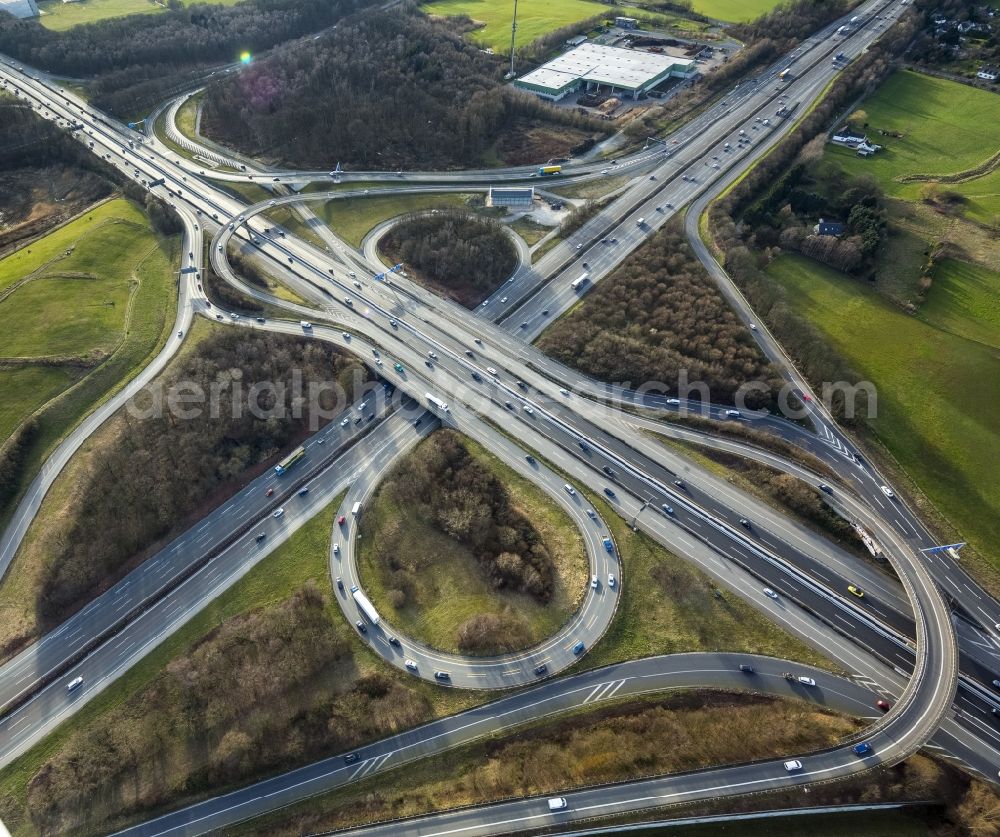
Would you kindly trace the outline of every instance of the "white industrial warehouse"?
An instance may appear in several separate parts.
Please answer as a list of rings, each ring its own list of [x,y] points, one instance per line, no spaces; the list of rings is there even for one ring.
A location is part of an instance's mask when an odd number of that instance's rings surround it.
[[[514,86],[553,101],[558,101],[568,94],[584,88],[589,92],[602,89],[612,92],[629,94],[634,98],[658,85],[668,78],[689,78],[697,72],[695,61],[666,54],[620,48],[585,42],[514,81]]]

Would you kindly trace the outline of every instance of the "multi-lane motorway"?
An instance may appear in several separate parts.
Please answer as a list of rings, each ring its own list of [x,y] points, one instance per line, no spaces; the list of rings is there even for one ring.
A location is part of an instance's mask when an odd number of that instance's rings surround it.
[[[205,224],[214,232],[209,251],[214,270],[239,286],[227,258],[230,245],[255,253],[312,304],[295,307],[270,299],[317,323],[304,331],[296,320],[234,321],[336,342],[374,366],[372,350],[404,367],[403,374],[384,373],[397,388],[422,402],[433,391],[452,405],[440,418],[483,443],[561,502],[583,531],[598,588],[587,590],[581,611],[561,633],[526,653],[492,661],[445,657],[384,625],[366,635],[370,647],[400,667],[405,654],[418,661],[416,676],[429,677],[446,665],[452,686],[522,686],[574,663],[577,640],[589,648],[611,621],[618,594],[605,583],[618,559],[603,547],[603,525],[590,517],[582,489],[604,494],[626,518],[784,625],[899,701],[867,734],[876,755],[862,764],[847,745],[807,757],[804,772],[792,776],[772,761],[659,780],[651,785],[575,794],[565,819],[594,815],[598,804],[617,811],[836,777],[902,758],[931,739],[986,775],[995,776],[1000,757],[994,732],[965,718],[989,708],[991,697],[984,687],[991,658],[969,640],[968,630],[992,629],[997,605],[979,592],[984,620],[972,611],[963,629],[963,694],[951,710],[959,662],[951,614],[928,567],[915,550],[923,530],[867,491],[878,477],[860,464],[854,446],[817,410],[808,417],[820,431],[808,440],[843,478],[836,501],[875,533],[899,577],[898,587],[735,491],[697,471],[678,483],[680,470],[693,467],[651,441],[641,420],[613,408],[634,394],[597,385],[554,364],[524,341],[579,298],[570,284],[586,262],[592,283],[599,281],[680,207],[724,181],[777,141],[788,125],[756,123],[780,101],[814,100],[837,71],[828,61],[832,50],[858,55],[877,35],[872,16],[899,14],[897,2],[869,2],[859,10],[868,22],[845,39],[830,40],[837,23],[802,44],[794,56],[795,79],[775,89],[774,73],[788,57],[660,145],[623,157],[614,174],[633,173],[632,184],[590,221],[529,269],[521,269],[475,316],[393,275],[391,285],[371,280],[383,268],[344,246],[326,253],[292,236],[264,235],[261,217],[271,202],[249,207],[214,186],[195,165],[122,128],[52,85],[6,65],[0,75],[46,116],[84,124],[79,137],[133,180],[166,182],[154,188],[184,217],[196,269]],[[257,483],[184,537],[195,538],[190,555],[207,557],[205,567],[174,588],[156,578],[184,571],[161,554],[145,585],[130,580],[0,670],[0,690],[20,707],[0,721],[3,760],[23,750],[189,615],[233,576],[349,484],[351,500],[368,497],[391,462],[431,426],[394,413],[343,454],[354,464],[317,474],[307,495],[293,498],[261,543],[243,536],[223,547],[239,524],[270,519]],[[420,823],[420,834],[444,828],[490,834],[523,827],[538,815],[536,800]],[[517,169],[500,172],[373,174],[363,179],[398,179],[417,189],[527,179],[532,172]],[[194,281],[184,287],[177,331],[184,333],[192,313],[219,317]],[[77,663],[62,645],[65,640],[85,645],[107,632],[115,610],[135,615]],[[331,551],[331,575],[357,583],[351,526],[339,554]],[[289,775],[255,810],[286,803],[305,791]],[[808,434],[797,424],[763,416],[754,423],[800,442]],[[68,698],[60,680],[33,693],[30,686],[79,671],[89,687]],[[879,596],[873,604],[851,601],[844,590],[859,574]],[[745,125],[760,138],[741,151],[725,151],[723,143]],[[23,529],[5,532],[5,548],[11,557],[34,511],[30,504],[18,512]],[[551,681],[540,688],[573,695],[581,675]],[[605,177],[604,163],[566,167],[577,178]],[[245,817],[245,809],[214,812],[215,825]],[[317,179],[299,172],[271,175],[271,183]],[[212,826],[188,811],[187,834]],[[358,618],[352,599],[338,597],[348,619]],[[557,467],[579,490],[569,494],[551,467]],[[261,178],[259,173],[212,174],[219,179]],[[165,591],[151,606],[134,608],[128,602],[146,600]],[[748,507],[755,509],[752,526],[739,525]],[[779,591],[776,599],[762,594],[764,583]],[[789,371],[789,379],[804,393],[806,384]],[[620,584],[629,584],[628,573],[616,568]],[[34,508],[48,485],[39,484]],[[163,613],[166,601],[180,612]]]

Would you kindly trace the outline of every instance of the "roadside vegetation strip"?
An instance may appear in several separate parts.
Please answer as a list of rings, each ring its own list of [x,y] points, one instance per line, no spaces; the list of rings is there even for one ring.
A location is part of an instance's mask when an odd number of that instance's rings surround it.
[[[624,187],[632,182],[632,178],[625,176],[613,176],[594,180],[555,186],[551,191],[561,197],[579,199],[595,199],[603,197]]]
[[[692,414],[682,415],[671,413],[660,413],[655,418],[665,426],[655,432],[669,437],[668,430],[674,427],[682,431],[690,429],[707,444],[711,436],[730,439],[743,443],[761,455],[776,454],[787,458],[822,476],[853,490],[847,478],[843,477],[826,462],[798,445],[765,431],[756,430],[734,421],[719,421]],[[697,437],[692,443],[699,444]]]
[[[319,833],[498,801],[559,793],[566,790],[668,774],[713,765],[737,762],[828,746],[858,727],[856,721],[812,705],[751,694],[692,689],[641,698],[631,698],[579,709],[520,726],[513,732],[500,733],[419,761],[419,769],[400,767],[237,826],[234,834],[290,836],[303,832]]]
[[[583,541],[572,520],[544,492],[471,441],[450,430],[438,430],[402,460],[386,478],[361,521],[358,564],[362,585],[379,611],[404,634],[445,652],[487,656],[521,650],[553,636],[576,612],[583,598],[589,573]]]
[[[819,491],[798,477],[783,472],[772,466],[744,456],[691,442],[659,436],[660,442],[674,448],[706,470],[722,478],[770,506],[780,513],[800,522],[808,528],[830,539],[838,545],[867,560],[873,560],[849,521],[835,511],[833,506],[824,502]],[[882,570],[889,567],[884,561],[877,564]]]
[[[994,405],[1000,402],[1000,374],[994,349],[949,333],[907,315],[832,270],[800,257],[784,256],[772,263],[767,271],[785,288],[791,308],[809,318],[847,359],[880,387],[879,414],[868,422],[879,439],[984,560],[994,575],[1000,567],[1000,485],[992,476],[993,463],[981,452],[1000,449],[1000,433],[994,420]],[[953,309],[950,315],[960,321],[963,312]],[[943,318],[943,303],[933,313]]]

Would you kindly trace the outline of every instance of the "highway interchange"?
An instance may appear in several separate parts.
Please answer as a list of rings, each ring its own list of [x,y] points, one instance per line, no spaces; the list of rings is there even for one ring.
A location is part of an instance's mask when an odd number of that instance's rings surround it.
[[[722,142],[760,114],[772,114],[780,93],[803,105],[816,98],[836,72],[828,60],[834,46],[856,56],[879,33],[868,24],[846,40],[830,41],[837,22],[795,50],[796,79],[775,91],[773,77],[783,60],[676,134],[622,159],[614,173],[636,173],[629,188],[536,264],[523,267],[475,316],[393,274],[389,284],[371,280],[383,267],[330,237],[329,253],[290,235],[265,237],[260,219],[272,203],[302,200],[276,197],[251,207],[212,185],[214,179],[406,181],[390,191],[471,188],[493,181],[530,179],[530,169],[465,173],[388,173],[318,174],[213,172],[210,177],[152,137],[144,141],[38,77],[3,64],[2,78],[52,117],[85,125],[78,135],[132,178],[168,181],[154,190],[174,205],[185,224],[194,273],[181,275],[177,331],[185,335],[193,314],[332,341],[374,366],[372,350],[405,366],[403,376],[378,368],[395,389],[394,405],[376,404],[377,416],[356,432],[335,420],[310,443],[309,462],[318,462],[321,438],[329,465],[285,478],[280,521],[263,491],[276,477],[262,477],[66,623],[0,668],[0,763],[7,763],[64,719],[346,488],[344,509],[371,496],[381,475],[434,424],[400,394],[422,402],[434,391],[451,405],[439,419],[473,437],[545,490],[578,522],[599,584],[570,623],[553,638],[520,655],[489,661],[442,655],[382,624],[364,639],[397,667],[411,657],[423,678],[447,669],[452,687],[508,687],[534,683],[541,663],[548,678],[575,662],[574,641],[593,645],[613,618],[617,594],[605,584],[609,571],[630,582],[602,542],[604,526],[588,516],[582,489],[607,495],[622,516],[835,660],[898,703],[865,734],[875,756],[862,765],[847,745],[803,758],[807,770],[791,776],[775,761],[652,780],[652,784],[574,793],[564,819],[635,809],[688,799],[835,777],[903,758],[930,741],[988,777],[996,777],[999,741],[989,721],[999,607],[947,557],[923,559],[916,550],[932,543],[918,521],[899,501],[886,504],[879,478],[813,398],[804,411],[818,433],[772,416],[741,416],[739,420],[780,435],[817,455],[840,476],[832,502],[865,525],[881,544],[902,582],[898,583],[686,462],[651,439],[647,432],[708,436],[614,408],[623,403],[674,409],[665,399],[593,382],[554,363],[525,342],[578,299],[569,284],[584,268],[596,283],[686,202],[699,206],[788,130],[781,122],[745,151],[718,154]],[[294,319],[233,320],[210,307],[198,280],[206,224],[214,233],[208,250],[215,272],[251,296],[263,293],[241,281],[228,265],[229,246],[254,253],[313,305],[289,307]],[[0,573],[7,567],[52,480],[84,438],[126,399],[119,397],[69,437],[36,481],[2,540]],[[424,820],[407,833],[437,833],[446,828],[488,834],[519,828],[544,812],[535,799]],[[212,821],[187,808],[173,816],[177,833],[198,833],[212,823],[239,821],[262,804],[249,787],[238,806],[230,797],[210,801]],[[747,444],[716,438],[710,442],[755,456],[818,485],[822,476]],[[331,575],[357,584],[351,525],[331,556]],[[591,672],[546,681],[529,693],[573,701]],[[799,394],[810,392],[763,328],[753,334]],[[959,661],[952,618],[938,585],[966,612],[958,621],[963,677],[957,703],[952,707]],[[313,792],[289,774],[266,804],[282,805]],[[142,377],[143,384],[162,368],[183,339],[175,336]],[[578,179],[604,177],[605,162],[566,168]],[[862,604],[845,595],[846,584],[857,581],[876,594]],[[865,3],[862,14],[899,14],[900,4]],[[372,750],[364,774],[386,767],[385,751]],[[67,695],[65,679],[83,675],[86,688]],[[352,599],[337,597],[351,623],[359,617]],[[752,323],[753,314],[729,287],[736,308]],[[570,496],[556,468],[581,490]],[[762,594],[764,584],[780,592],[776,600]],[[141,833],[165,833],[158,820]],[[267,525],[262,542],[247,533]],[[750,532],[737,523],[745,515],[754,521]],[[665,673],[672,665],[639,660]],[[699,685],[689,671],[683,685]],[[311,491],[296,494],[303,479]]]

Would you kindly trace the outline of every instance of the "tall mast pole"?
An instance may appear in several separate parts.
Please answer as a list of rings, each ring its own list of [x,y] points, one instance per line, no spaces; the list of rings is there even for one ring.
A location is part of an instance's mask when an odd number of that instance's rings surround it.
[[[513,78],[515,74],[515,64],[514,66],[515,57],[514,53],[516,29],[517,25],[516,19],[517,9],[517,4],[518,0],[514,0],[514,8],[512,24],[512,29],[510,49],[510,77]]]

